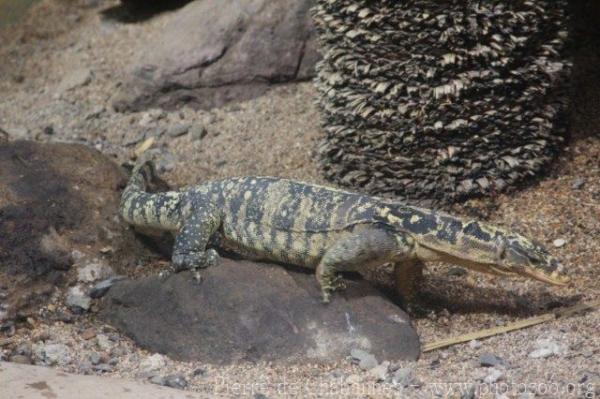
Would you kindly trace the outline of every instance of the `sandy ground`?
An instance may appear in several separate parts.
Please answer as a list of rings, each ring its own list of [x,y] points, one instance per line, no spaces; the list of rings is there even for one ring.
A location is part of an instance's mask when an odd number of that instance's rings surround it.
[[[184,123],[207,130],[202,140],[186,135],[174,138],[164,133],[153,146],[163,159],[163,177],[173,185],[185,185],[209,178],[247,174],[282,175],[323,183],[314,153],[320,136],[319,115],[313,103],[315,92],[310,83],[280,86],[258,99],[209,111],[196,111],[186,108],[172,112],[156,110],[126,114],[115,113],[111,108],[111,97],[135,62],[133,48],[166,20],[165,14],[133,25],[102,18],[99,12],[117,1],[84,2],[44,0],[18,25],[0,32],[0,127],[13,138],[27,138],[42,141],[82,141],[123,163],[130,157],[143,132]],[[424,354],[418,362],[392,365],[392,369],[413,370],[405,386],[382,381],[347,361],[337,364],[285,367],[269,364],[244,364],[217,368],[200,362],[186,363],[167,359],[161,373],[184,375],[189,390],[256,397],[310,396],[331,397],[505,397],[594,397],[600,396],[600,311],[593,312],[482,340]],[[600,112],[600,102],[590,102],[571,118],[571,141],[545,178],[524,190],[485,201],[476,200],[457,206],[454,212],[478,216],[521,231],[547,245],[569,266],[573,282],[565,288],[548,287],[536,282],[492,278],[437,265],[428,269],[423,296],[430,315],[413,321],[424,343],[488,327],[499,326],[579,301],[600,299],[600,284],[597,271],[600,266],[600,139],[594,117]],[[13,343],[51,342],[66,345],[71,359],[57,366],[68,371],[125,376],[145,380],[149,375],[140,364],[151,355],[135,347],[131,341],[89,316],[68,324],[57,322],[50,325],[31,320],[11,337]],[[75,70],[90,74],[89,82],[66,91],[64,82]],[[507,366],[482,367],[478,357],[487,352],[505,359]],[[106,357],[100,362],[108,367],[88,367],[93,353]],[[531,357],[539,347],[553,349],[548,357]],[[4,347],[2,354],[7,358],[11,352]]]

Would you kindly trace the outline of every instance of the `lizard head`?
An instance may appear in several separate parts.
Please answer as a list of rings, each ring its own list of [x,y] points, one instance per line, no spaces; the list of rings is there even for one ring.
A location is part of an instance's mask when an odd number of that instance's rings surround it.
[[[535,279],[544,282],[556,285],[562,285],[566,284],[571,280],[564,273],[563,267],[559,261],[553,256],[541,245],[517,233],[506,233],[497,236],[497,262],[491,267],[496,273],[509,275],[515,274]]]

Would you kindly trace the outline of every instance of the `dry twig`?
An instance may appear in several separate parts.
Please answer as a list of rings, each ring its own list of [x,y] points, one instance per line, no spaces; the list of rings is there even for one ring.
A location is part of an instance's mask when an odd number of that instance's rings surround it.
[[[491,328],[465,334],[459,336],[441,340],[424,344],[422,348],[422,352],[427,352],[477,339],[485,338],[512,331],[551,321],[563,317],[567,317],[586,310],[600,307],[600,300],[591,302],[578,304],[570,307],[559,309],[553,312],[517,321],[504,326]]]

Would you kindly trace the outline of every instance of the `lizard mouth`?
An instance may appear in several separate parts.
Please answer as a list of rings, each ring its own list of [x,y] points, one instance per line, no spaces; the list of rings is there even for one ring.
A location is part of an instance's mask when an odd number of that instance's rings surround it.
[[[555,271],[549,274],[533,269],[524,269],[524,274],[533,278],[540,281],[551,284],[556,285],[566,285],[570,280],[569,276],[562,275]]]

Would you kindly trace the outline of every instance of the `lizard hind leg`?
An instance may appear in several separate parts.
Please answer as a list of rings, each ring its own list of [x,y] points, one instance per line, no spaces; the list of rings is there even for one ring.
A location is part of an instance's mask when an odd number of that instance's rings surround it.
[[[423,271],[424,267],[422,262],[416,259],[408,259],[395,263],[394,268],[395,288],[401,299],[402,306],[409,311],[413,310],[419,314],[422,310],[419,306],[414,304],[418,296],[419,290],[423,280]]]
[[[323,303],[328,303],[333,292],[345,287],[338,272],[343,271],[361,271],[373,264],[381,264],[391,260],[398,254],[398,241],[392,232],[376,228],[369,228],[351,234],[335,242],[325,253],[316,270],[316,277],[321,290]]]

